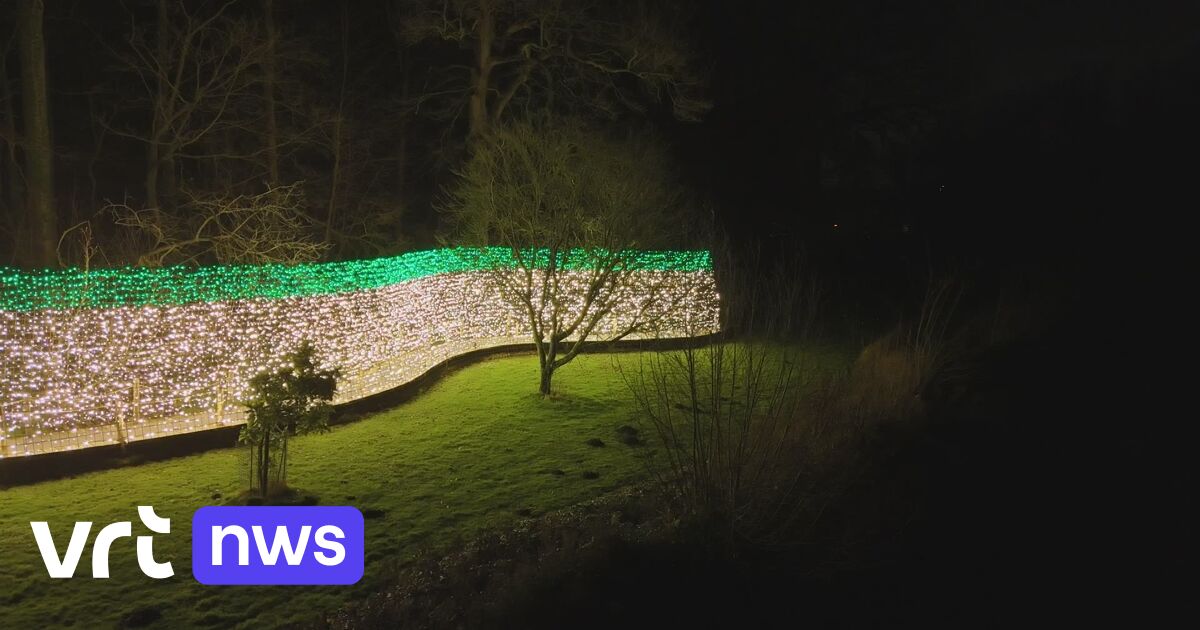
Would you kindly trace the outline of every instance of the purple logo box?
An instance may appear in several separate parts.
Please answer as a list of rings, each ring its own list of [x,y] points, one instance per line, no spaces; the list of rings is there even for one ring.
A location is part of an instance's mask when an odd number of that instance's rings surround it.
[[[364,573],[364,521],[360,510],[350,506],[207,506],[195,511],[192,522],[192,570],[197,582],[208,585],[347,585],[356,583]]]

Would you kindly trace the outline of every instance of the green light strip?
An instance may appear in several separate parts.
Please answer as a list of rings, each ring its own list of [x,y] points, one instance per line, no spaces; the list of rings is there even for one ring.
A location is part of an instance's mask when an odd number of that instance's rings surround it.
[[[133,306],[162,306],[247,299],[278,299],[340,293],[372,289],[438,274],[483,270],[499,265],[512,265],[512,250],[497,247],[485,250],[452,248],[411,252],[392,257],[355,261],[290,265],[222,265],[199,267],[178,266],[159,268],[132,267],[83,271],[77,269],[30,271],[0,266],[0,310],[12,311]],[[705,271],[713,269],[708,251],[646,251],[634,253],[631,265],[638,270],[663,271]],[[564,257],[563,266],[568,269],[586,267],[586,257],[580,249]],[[543,250],[538,258],[543,264],[548,257]]]

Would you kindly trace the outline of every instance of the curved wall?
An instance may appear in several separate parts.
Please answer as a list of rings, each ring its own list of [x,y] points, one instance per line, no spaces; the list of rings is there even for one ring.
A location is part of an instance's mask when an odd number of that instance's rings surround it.
[[[447,358],[472,350],[529,341],[525,319],[498,295],[491,274],[448,249],[383,259],[291,267],[250,266],[185,269],[30,273],[0,270],[0,457],[54,452],[130,441],[242,423],[244,415],[239,405],[251,375],[280,363],[282,356],[305,338],[314,342],[327,365],[339,365],[343,371],[336,403],[354,400],[405,384]],[[675,337],[707,335],[718,329],[718,298],[707,252],[643,252],[637,276],[593,338],[627,327],[633,314],[648,306],[636,337]]]

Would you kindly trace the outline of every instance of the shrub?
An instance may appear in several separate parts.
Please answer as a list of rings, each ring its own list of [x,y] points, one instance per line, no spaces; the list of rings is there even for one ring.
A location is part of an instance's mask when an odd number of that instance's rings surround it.
[[[956,349],[952,317],[960,294],[959,285],[948,281],[930,281],[920,312],[885,337],[867,346],[847,372],[833,373],[810,360],[806,350],[815,318],[813,301],[817,294],[797,269],[758,280],[746,305],[732,305],[730,319],[739,323],[732,335],[706,346],[645,354],[622,372],[657,448],[657,457],[646,457],[652,475],[686,515],[723,527],[727,540],[771,544],[799,541],[816,526],[827,505],[845,491],[866,466],[867,443],[883,422],[902,422],[923,416],[922,391],[954,365]]]
[[[251,446],[250,469],[251,492],[263,497],[287,487],[288,441],[290,436],[328,430],[328,419],[332,409],[329,403],[335,394],[339,369],[320,369],[315,357],[316,349],[306,340],[298,349],[285,357],[286,367],[273,371],[263,371],[251,380],[251,398],[244,403],[248,411],[247,421],[240,434],[240,441]]]

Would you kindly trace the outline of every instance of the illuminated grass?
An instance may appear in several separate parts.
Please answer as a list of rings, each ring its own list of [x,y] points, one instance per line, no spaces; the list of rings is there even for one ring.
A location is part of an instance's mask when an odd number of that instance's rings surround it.
[[[367,520],[367,565],[365,579],[354,587],[206,587],[195,583],[190,574],[190,518],[196,507],[222,503],[245,487],[241,450],[232,449],[0,491],[0,627],[74,626],[111,627],[132,610],[154,608],[162,612],[157,626],[259,627],[303,620],[371,590],[388,558],[409,558],[423,546],[446,546],[458,536],[516,519],[518,510],[544,511],[563,507],[637,480],[644,474],[635,449],[618,443],[614,429],[632,421],[633,408],[609,355],[582,356],[555,379],[562,397],[543,401],[536,393],[536,359],[531,356],[493,359],[450,376],[410,403],[322,435],[299,438],[292,446],[291,484],[320,498],[320,504],[352,504],[363,510],[383,510],[384,516]],[[113,521],[132,520],[134,535],[149,534],[136,518],[136,504],[152,504],[159,515],[171,518],[172,534],[155,538],[156,560],[173,562],[176,576],[159,582],[139,573],[132,539],[119,539],[111,553],[112,580],[90,578],[91,542],[99,528]],[[61,552],[75,520],[95,522],[74,580],[51,580],[46,576],[28,521],[48,520]],[[596,449],[585,442],[598,437],[608,444]],[[583,471],[599,472],[599,479],[583,479]]]
[[[190,518],[199,506],[223,503],[246,487],[243,449],[231,449],[0,491],[0,629],[47,626],[112,627],[133,610],[153,609],[162,613],[154,627],[267,627],[309,621],[375,589],[391,561],[409,559],[425,548],[442,549],[482,528],[512,523],[524,509],[534,514],[566,507],[646,477],[640,456],[654,447],[629,447],[618,441],[617,427],[637,424],[635,407],[614,363],[634,367],[640,359],[637,354],[582,355],[555,376],[559,398],[544,401],[536,392],[537,360],[532,356],[497,358],[451,374],[409,403],[321,435],[301,437],[293,442],[289,478],[293,485],[326,505],[347,504],[366,510],[382,510],[383,516],[366,520],[366,574],[354,587],[204,587],[192,580],[190,568]],[[171,518],[172,535],[155,537],[156,561],[173,561],[176,576],[159,582],[140,574],[132,540],[120,538],[110,554],[111,580],[92,580],[90,543],[103,524],[131,520],[134,535],[148,534],[135,515],[137,504],[152,504],[160,516]],[[95,522],[74,580],[49,580],[31,534],[30,520],[48,520],[61,552],[75,520]],[[849,355],[840,349],[805,352],[817,370],[842,370]],[[604,440],[606,447],[588,446],[591,438]],[[587,471],[600,473],[597,479],[584,479]]]

